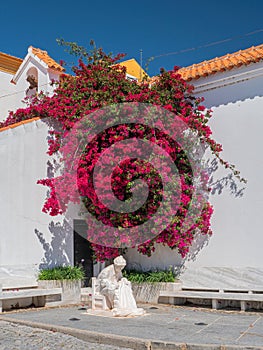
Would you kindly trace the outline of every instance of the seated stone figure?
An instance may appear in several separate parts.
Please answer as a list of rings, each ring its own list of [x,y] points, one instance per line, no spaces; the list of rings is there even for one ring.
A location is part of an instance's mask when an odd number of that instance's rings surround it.
[[[137,307],[132,291],[131,284],[127,279],[123,277],[122,272],[123,268],[126,266],[126,262],[123,256],[119,256],[114,259],[114,263],[108,266],[102,270],[98,276],[99,283],[100,293],[105,296],[107,305],[113,312],[113,316],[133,316],[142,315],[146,312],[142,309]]]

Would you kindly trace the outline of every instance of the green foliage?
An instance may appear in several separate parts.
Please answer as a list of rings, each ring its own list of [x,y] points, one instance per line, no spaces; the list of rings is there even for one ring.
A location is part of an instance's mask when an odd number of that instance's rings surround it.
[[[66,50],[69,54],[81,57],[85,57],[88,56],[88,52],[86,48],[82,46],[79,46],[77,43],[73,42],[67,42],[62,38],[60,39],[56,39],[58,45],[63,46],[67,49]],[[90,45],[93,45],[93,42],[91,41]]]
[[[61,267],[57,267],[49,269],[44,269],[39,272],[38,279],[41,280],[80,280],[84,279],[84,272],[82,268],[81,267],[63,266],[65,267],[59,266]]]
[[[170,270],[158,271],[150,271],[144,272],[133,270],[124,270],[123,272],[123,276],[127,278],[130,282],[137,283],[141,283],[146,282],[150,283],[165,282],[175,282],[176,278],[176,276],[172,269],[168,269]]]

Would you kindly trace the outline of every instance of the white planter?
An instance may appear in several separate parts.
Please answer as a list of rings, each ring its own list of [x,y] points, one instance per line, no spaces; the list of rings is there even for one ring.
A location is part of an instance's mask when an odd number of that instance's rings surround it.
[[[169,291],[177,291],[182,289],[182,284],[181,280],[176,282],[171,283],[173,282],[164,283],[166,282],[154,283],[149,283],[145,282],[141,283],[132,283],[132,288],[133,292],[136,302],[157,304],[160,292],[164,290]]]
[[[81,297],[81,280],[39,280],[38,283],[39,288],[62,288],[62,296],[61,301],[58,301],[50,298],[49,297],[47,305],[53,302],[52,306],[53,305],[55,301],[57,305],[68,304],[75,304],[80,303]]]

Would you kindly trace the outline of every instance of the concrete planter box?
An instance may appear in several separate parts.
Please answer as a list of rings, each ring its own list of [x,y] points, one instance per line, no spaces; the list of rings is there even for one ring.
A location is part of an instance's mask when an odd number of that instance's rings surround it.
[[[182,281],[178,281],[173,283],[172,282],[164,283],[166,282],[154,283],[145,283],[147,282],[139,283],[132,283],[132,288],[133,292],[136,302],[157,304],[160,292],[161,291],[177,291],[182,289]]]
[[[48,289],[57,288],[62,288],[62,296],[61,300],[55,300],[54,298],[50,297],[47,298],[47,305],[56,305],[71,304],[75,304],[80,303],[81,297],[81,280],[39,280],[38,283],[39,288],[44,288]]]

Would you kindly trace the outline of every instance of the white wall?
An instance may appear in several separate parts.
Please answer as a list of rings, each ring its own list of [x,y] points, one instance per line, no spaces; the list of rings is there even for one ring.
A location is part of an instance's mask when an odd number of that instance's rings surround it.
[[[0,278],[5,284],[9,277],[21,281],[27,279],[31,280],[35,278],[35,268],[49,266],[67,263],[73,264],[73,231],[69,221],[62,216],[54,219],[41,211],[47,192],[47,188],[36,184],[37,180],[47,177],[48,167],[47,163],[49,159],[46,154],[47,148],[47,125],[41,121],[32,122],[4,131],[0,132],[0,154],[2,167],[0,174],[0,188],[1,192],[0,201],[0,228],[1,232],[0,253]],[[17,72],[16,76],[0,71],[0,121],[5,120],[10,112],[27,106],[23,103],[29,84],[26,79],[28,71],[33,68],[37,70],[38,84],[38,92],[42,91],[47,94],[53,94],[53,88],[50,84],[52,79],[59,80],[59,72],[50,69],[37,58],[28,54]],[[15,78],[16,84],[11,82]]]
[[[207,247],[202,250],[194,263],[190,263],[188,267],[213,267],[254,268],[263,269],[262,249],[263,243],[261,216],[263,206],[261,176],[263,170],[262,143],[263,117],[263,76],[259,75],[245,81],[208,91],[203,94],[207,105],[213,106],[213,117],[210,122],[216,140],[223,145],[223,158],[233,164],[241,171],[241,175],[248,180],[242,196],[236,196],[231,193],[229,186],[225,186],[221,194],[217,193],[210,197],[215,210],[212,220],[212,228],[214,233]],[[251,66],[257,69],[262,68],[262,63],[248,66],[246,71],[251,71]],[[221,169],[216,177],[221,178],[226,172]],[[237,185],[241,188],[240,184],[236,181]],[[249,98],[244,98],[245,94]],[[228,102],[231,98],[232,102]]]
[[[262,249],[263,245],[262,216],[263,205],[261,175],[263,171],[263,143],[262,139],[263,121],[263,76],[261,72],[263,64],[259,63],[225,73],[220,73],[196,81],[196,91],[204,90],[198,94],[205,97],[205,105],[213,108],[213,118],[209,121],[216,140],[223,145],[224,150],[222,154],[223,158],[233,164],[241,171],[241,175],[248,180],[247,184],[240,184],[237,179],[224,181],[224,177],[228,177],[230,172],[220,167],[214,175],[214,194],[210,196],[210,200],[214,207],[214,213],[212,217],[212,224],[213,236],[206,242],[199,238],[199,242],[195,244],[184,264],[185,272],[180,276],[186,286],[247,287],[249,284],[263,288],[263,266]],[[173,262],[178,264],[182,263],[169,248],[162,248],[162,255],[156,254],[146,262],[147,266],[162,268],[164,263],[168,266]],[[135,252],[127,254],[129,262],[133,263],[138,259]],[[244,80],[236,77],[239,72],[248,78]]]
[[[157,245],[155,250],[152,254],[152,257],[150,258],[137,252],[137,250],[129,248],[125,254],[125,258],[127,261],[127,268],[132,269],[146,271],[158,269],[163,270],[169,269],[169,267],[174,268],[181,265],[182,261],[181,257],[176,250],[172,250],[169,248],[162,245]]]
[[[15,110],[23,105],[21,101],[25,96],[25,88],[22,89],[22,91],[18,90],[16,85],[11,83],[13,76],[10,74],[0,71],[0,121],[1,121],[5,120],[8,115],[8,111]]]
[[[67,262],[72,263],[73,257],[73,250],[72,229],[64,220],[63,216],[53,218],[41,211],[46,196],[47,188],[36,183],[38,179],[47,178],[47,162],[49,159],[46,154],[47,146],[47,127],[45,123],[39,120],[1,132],[0,133],[0,154],[2,167],[0,174],[0,209],[1,240],[0,249],[0,265],[22,265],[38,264],[42,261],[45,265],[53,261],[53,265]]]
[[[214,108],[213,114],[213,118],[210,123],[217,141],[223,144],[224,149],[223,158],[236,165],[237,169],[241,170],[241,175],[245,177],[248,181],[243,192],[243,196],[237,197],[230,193],[229,188],[224,188],[222,194],[215,194],[211,196],[211,201],[214,207],[215,212],[212,219],[212,225],[214,233],[207,248],[201,252],[195,264],[199,266],[209,265],[210,266],[231,266],[244,267],[248,266],[263,267],[262,251],[263,241],[261,217],[263,206],[261,175],[263,171],[263,160],[262,153],[263,143],[262,139],[263,121],[263,97],[256,97],[253,99],[249,99]],[[221,174],[227,173],[222,171]]]

